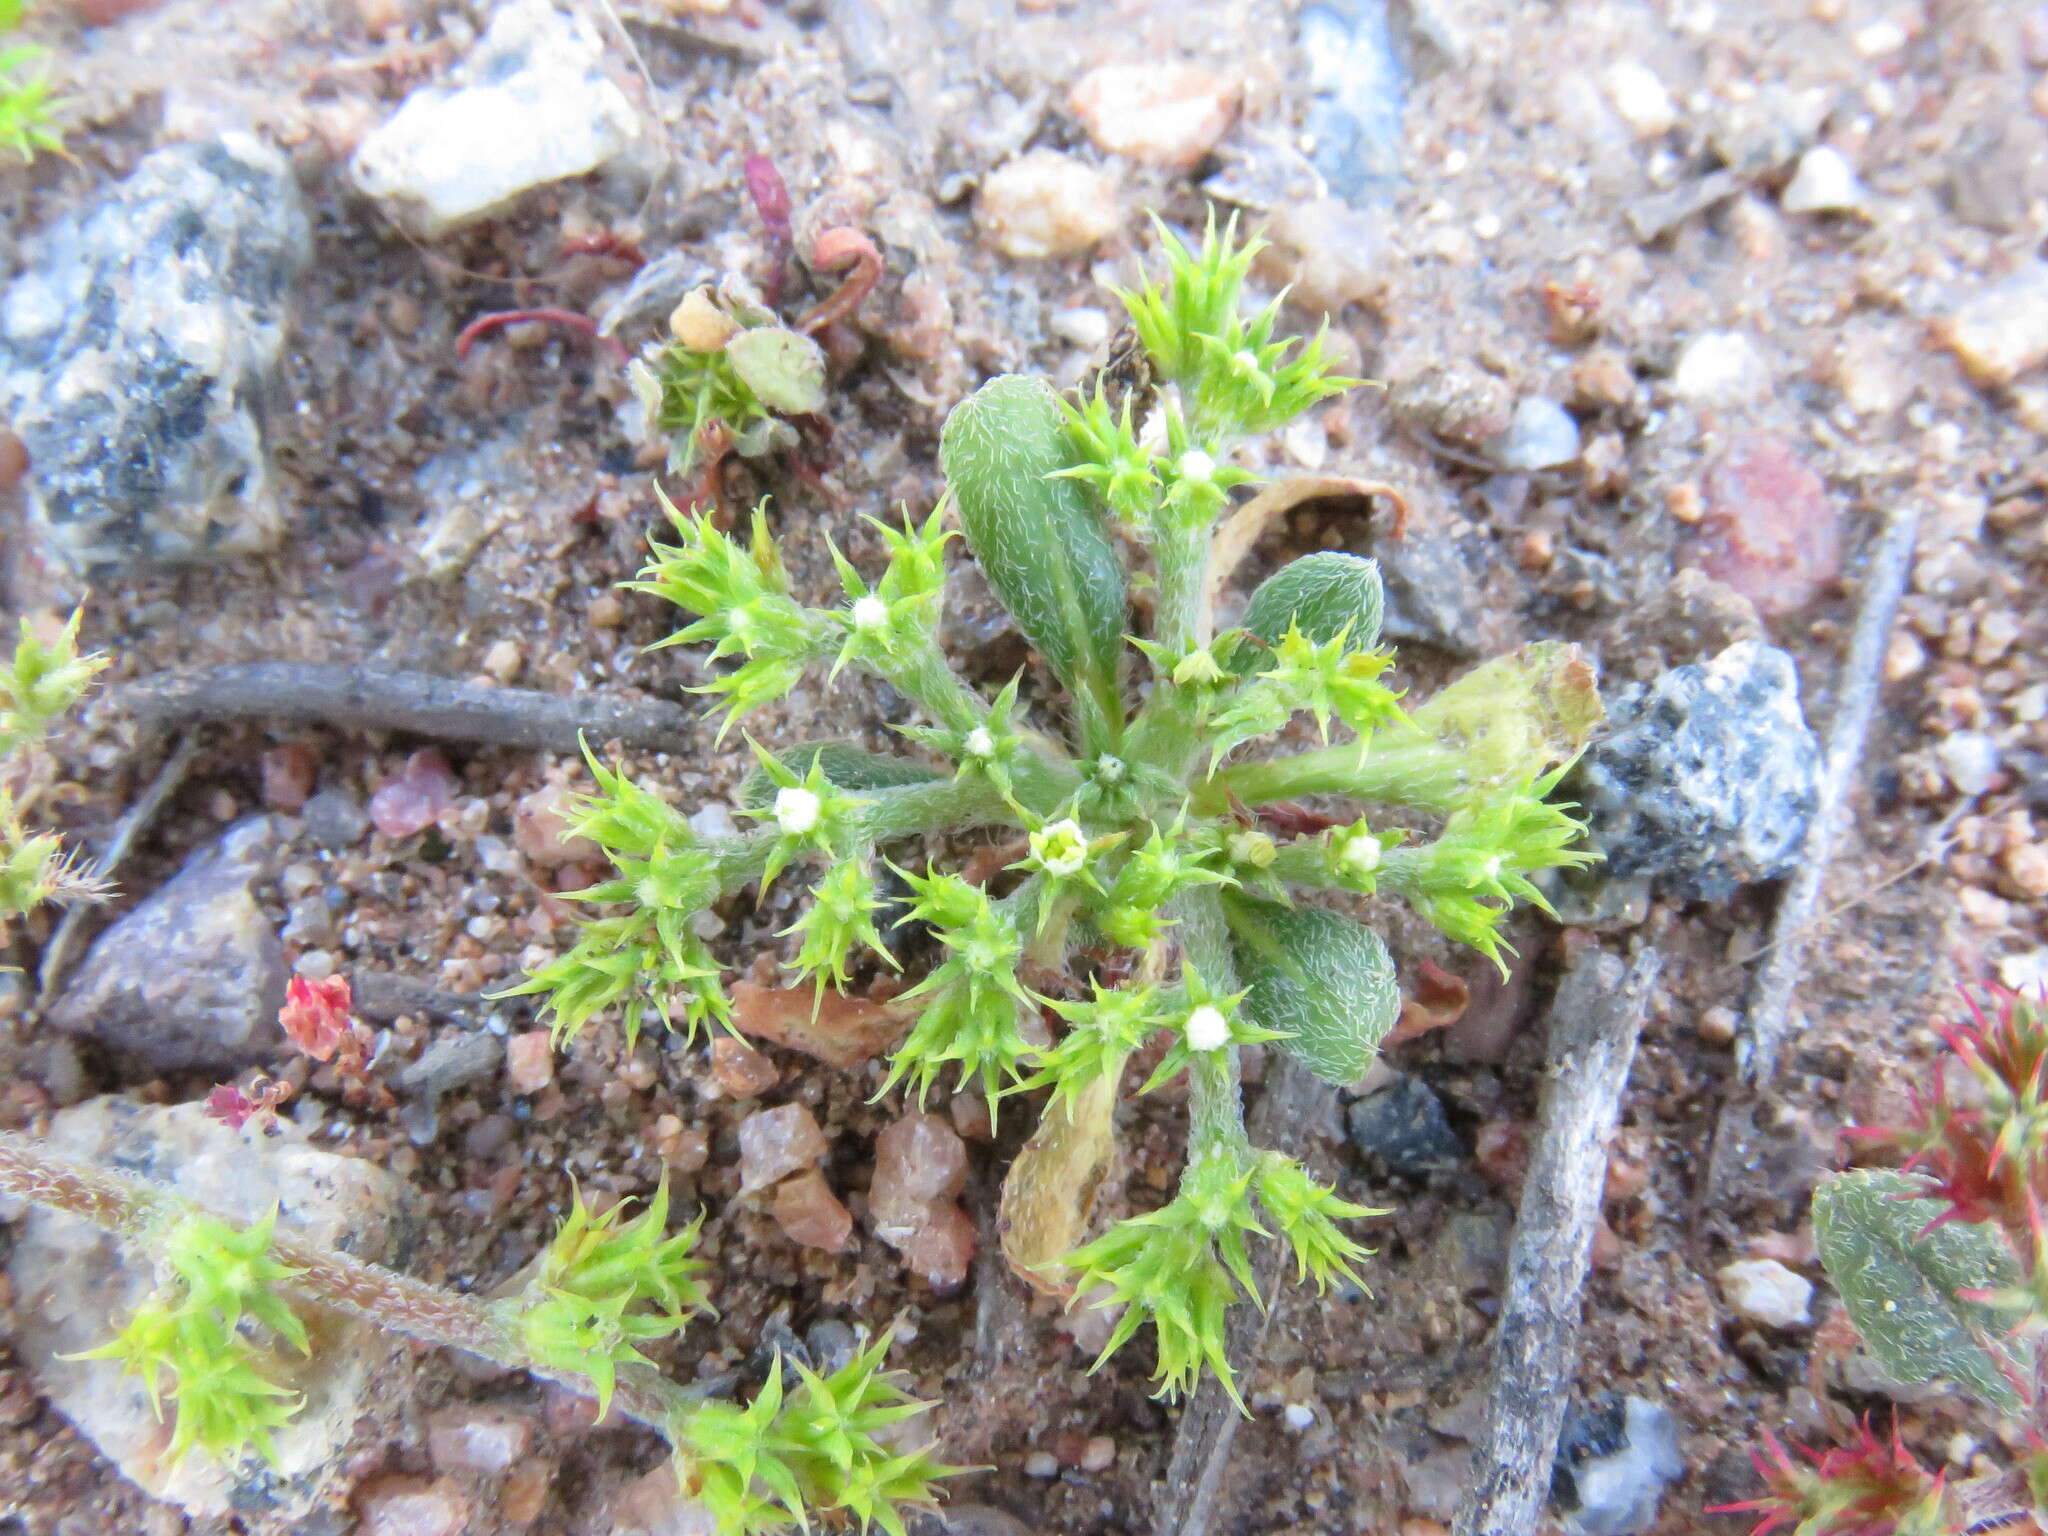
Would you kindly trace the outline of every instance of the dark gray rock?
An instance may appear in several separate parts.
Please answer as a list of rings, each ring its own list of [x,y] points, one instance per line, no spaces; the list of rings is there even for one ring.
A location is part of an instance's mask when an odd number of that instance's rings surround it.
[[[1019,1518],[1000,1509],[985,1504],[948,1502],[936,1511],[918,1513],[912,1517],[908,1527],[911,1536],[1032,1536],[1032,1528]]]
[[[1664,1489],[1687,1470],[1678,1446],[1676,1421],[1667,1409],[1646,1399],[1629,1397],[1593,1405],[1569,1404],[1553,1468],[1552,1494],[1574,1536],[1633,1536],[1654,1526]]]
[[[251,888],[267,875],[275,834],[267,817],[238,822],[216,843],[194,855],[177,875],[98,936],[47,1016],[49,1025],[133,1054],[160,1071],[193,1068],[230,1071],[272,1059],[283,1041],[275,1023],[288,980],[282,948]]]
[[[1383,637],[1398,644],[1425,644],[1460,659],[1478,657],[1484,616],[1481,606],[1481,575],[1462,541],[1418,530],[1401,539],[1381,539],[1373,549],[1380,564],[1384,593]]]
[[[1822,764],[1820,746],[1801,713],[1796,672],[1788,654],[1754,639],[1736,642],[1710,661],[1673,668],[1649,684],[1620,689],[1609,701],[1609,730],[1589,751],[1564,794],[1581,805],[1589,820],[1589,843],[1605,855],[1601,878],[1652,877],[1661,886],[1689,899],[1723,900],[1742,884],[1777,877],[1792,868],[1817,807]]]
[[[310,259],[310,238],[303,203],[284,157],[248,134],[229,133],[214,141],[160,149],[89,210],[54,227],[0,304],[0,411],[29,450],[29,517],[50,559],[81,572],[133,564],[208,562],[275,546],[285,523],[271,477],[264,422],[275,392],[291,283]]]
[[[1436,1094],[1419,1078],[1403,1074],[1378,1091],[1352,1104],[1346,1114],[1347,1133],[1354,1147],[1396,1175],[1418,1180],[1457,1168],[1467,1153]]]

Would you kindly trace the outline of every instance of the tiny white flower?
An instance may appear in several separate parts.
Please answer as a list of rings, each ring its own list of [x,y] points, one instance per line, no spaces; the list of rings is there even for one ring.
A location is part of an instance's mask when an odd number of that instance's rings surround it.
[[[1070,818],[1053,824],[1030,836],[1031,851],[1042,869],[1055,878],[1070,877],[1080,872],[1086,862],[1088,850],[1087,839],[1076,822]]]
[[[1178,474],[1182,479],[1206,482],[1212,478],[1216,469],[1216,463],[1212,456],[1198,448],[1182,453],[1177,464]]]
[[[1212,1005],[1204,1004],[1195,1008],[1188,1017],[1184,1027],[1187,1044],[1192,1050],[1206,1052],[1220,1049],[1230,1042],[1229,1023],[1222,1012]]]
[[[976,759],[988,759],[994,756],[996,748],[995,740],[991,732],[985,727],[977,726],[967,733],[964,743],[965,754]]]
[[[1104,754],[1095,761],[1095,777],[1101,783],[1113,786],[1122,783],[1126,774],[1126,765],[1122,759],[1110,754]]]
[[[1363,833],[1358,833],[1345,840],[1341,846],[1338,857],[1341,865],[1348,871],[1360,874],[1369,873],[1378,867],[1382,853],[1382,845],[1376,837]]]
[[[887,623],[889,617],[888,604],[876,594],[867,594],[854,601],[851,610],[851,619],[855,628],[864,630],[879,628]]]
[[[1226,851],[1233,862],[1260,869],[1270,866],[1277,856],[1277,848],[1272,838],[1261,832],[1250,829],[1239,829],[1226,837]]]
[[[1232,361],[1233,368],[1243,374],[1254,375],[1261,372],[1258,357],[1251,351],[1246,349],[1237,351],[1233,356]]]
[[[811,832],[818,823],[822,808],[819,796],[811,790],[798,786],[779,788],[774,799],[774,818],[780,831],[786,836],[802,836]]]

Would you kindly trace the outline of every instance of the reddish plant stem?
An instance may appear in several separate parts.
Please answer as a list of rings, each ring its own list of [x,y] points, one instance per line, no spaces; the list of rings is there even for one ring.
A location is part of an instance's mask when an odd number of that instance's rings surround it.
[[[582,255],[600,256],[616,259],[636,269],[646,265],[646,257],[634,241],[610,231],[600,231],[565,241],[559,254],[564,258]]]
[[[607,351],[620,363],[627,361],[629,355],[624,345],[615,338],[599,334],[595,321],[577,312],[551,307],[534,307],[491,312],[475,317],[458,335],[454,344],[457,359],[466,359],[475,342],[489,332],[515,323],[540,322],[561,325],[579,332]]]
[[[792,227],[792,204],[786,184],[771,159],[763,154],[753,153],[744,157],[743,172],[746,188],[770,241],[770,270],[763,287],[763,300],[772,309],[778,304],[794,245]]]
[[[820,272],[848,274],[837,289],[798,321],[797,329],[811,335],[850,317],[878,284],[884,266],[879,250],[865,233],[850,227],[838,227],[822,232],[812,246],[811,266]]]

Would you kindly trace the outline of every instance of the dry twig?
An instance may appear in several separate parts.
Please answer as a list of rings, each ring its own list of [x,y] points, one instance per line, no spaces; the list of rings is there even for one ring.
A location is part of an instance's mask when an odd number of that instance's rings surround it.
[[[398,730],[435,738],[558,751],[577,751],[581,736],[596,744],[615,739],[634,748],[679,751],[698,744],[697,712],[665,701],[591,692],[563,695],[473,684],[426,674],[295,662],[260,662],[227,665],[189,673],[162,674],[127,686],[111,696],[116,704],[154,726],[179,726],[196,720],[258,718],[366,729]]]
[[[1494,1334],[1494,1364],[1485,1431],[1474,1453],[1474,1483],[1454,1523],[1454,1536],[1528,1536],[1548,1492],[1568,1392],[1575,1376],[1580,1303],[1604,1178],[1608,1146],[1644,1016],[1663,961],[1656,949],[1644,949],[1629,966],[1607,951],[1590,951],[1567,972],[1551,1008],[1541,1134],[1525,1176],[1499,1324]]]

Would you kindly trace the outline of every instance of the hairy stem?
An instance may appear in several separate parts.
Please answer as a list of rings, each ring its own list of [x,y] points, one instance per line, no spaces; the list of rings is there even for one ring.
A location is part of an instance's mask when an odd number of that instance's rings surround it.
[[[1232,798],[1249,806],[1318,793],[1338,793],[1369,801],[1445,811],[1468,786],[1469,774],[1459,756],[1431,739],[1360,742],[1355,741],[1270,760],[1237,765],[1210,776],[1195,787],[1192,804],[1197,812],[1213,814],[1226,810]]]
[[[1168,522],[1155,546],[1160,586],[1154,625],[1155,639],[1175,656],[1208,645],[1212,632],[1212,617],[1206,593],[1211,534],[1206,526],[1184,527]]]
[[[1197,1151],[1220,1146],[1249,1149],[1242,1117],[1238,1048],[1232,1044],[1220,1050],[1197,1053],[1189,1068],[1190,1165]],[[1172,904],[1183,953],[1209,987],[1219,993],[1235,992],[1237,981],[1222,905],[1213,887],[1199,887],[1182,893]]]
[[[307,1301],[330,1307],[431,1345],[460,1349],[507,1368],[527,1371],[586,1394],[590,1385],[581,1378],[537,1368],[522,1351],[507,1311],[277,1232],[270,1243],[274,1256],[299,1272],[283,1285]],[[0,1131],[0,1192],[79,1219],[124,1239],[137,1242],[192,1213],[226,1219],[155,1184],[97,1168],[19,1133]],[[625,1416],[660,1430],[695,1399],[689,1392],[649,1368],[622,1368],[613,1401]]]
[[[873,669],[886,681],[912,699],[936,721],[952,732],[965,732],[986,723],[992,707],[952,669],[934,641],[927,635],[915,650],[899,660],[872,662]]]

